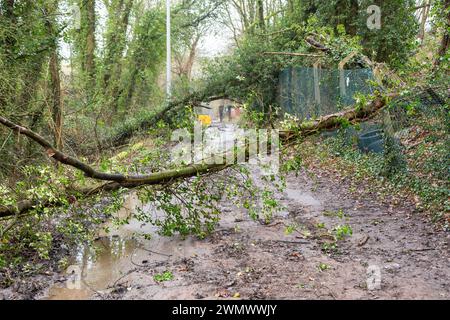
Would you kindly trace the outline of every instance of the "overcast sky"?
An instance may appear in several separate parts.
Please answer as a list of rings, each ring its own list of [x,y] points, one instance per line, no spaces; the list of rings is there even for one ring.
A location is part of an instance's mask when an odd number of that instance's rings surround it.
[[[221,28],[219,32],[210,31],[205,35],[201,41],[199,48],[199,54],[204,57],[212,57],[226,53],[230,47],[233,43],[232,37],[232,33],[229,29],[225,28]],[[98,22],[97,27],[97,34],[102,34],[105,23],[107,16],[106,9],[101,1],[98,1],[96,10],[98,18],[97,19]],[[61,54],[64,60],[69,60],[70,54],[70,47],[68,43],[62,42],[61,45]],[[69,18],[71,10],[73,9],[64,7],[61,9],[66,13]],[[100,47],[103,45],[102,40],[99,36],[97,40]]]

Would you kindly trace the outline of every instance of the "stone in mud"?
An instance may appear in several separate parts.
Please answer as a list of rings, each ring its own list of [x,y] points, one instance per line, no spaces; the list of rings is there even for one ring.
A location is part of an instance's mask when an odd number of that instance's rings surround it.
[[[397,263],[391,263],[386,265],[385,264],[384,268],[386,271],[391,273],[398,272],[401,268],[401,266]]]
[[[203,294],[197,293],[195,295],[195,299],[201,300],[205,298],[205,296],[201,295]]]

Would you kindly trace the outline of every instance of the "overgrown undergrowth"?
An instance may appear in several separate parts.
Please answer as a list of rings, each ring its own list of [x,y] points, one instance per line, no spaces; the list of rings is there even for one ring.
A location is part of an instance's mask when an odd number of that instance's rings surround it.
[[[355,141],[349,141],[342,129],[336,137],[324,138],[323,136],[310,138],[295,147],[294,157],[289,162],[300,162],[308,169],[330,175],[337,179],[348,182],[349,191],[362,196],[370,194],[375,196],[380,200],[395,206],[412,204],[417,212],[426,212],[431,219],[446,230],[450,230],[449,173],[449,152],[448,111],[444,106],[439,113],[432,115],[419,112],[413,113],[409,116],[407,125],[394,134],[400,142],[399,147],[391,149],[386,145],[384,154],[362,153],[357,147]]]

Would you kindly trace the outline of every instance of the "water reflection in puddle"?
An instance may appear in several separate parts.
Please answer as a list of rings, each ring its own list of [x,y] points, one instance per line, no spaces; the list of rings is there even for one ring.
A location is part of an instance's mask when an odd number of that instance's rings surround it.
[[[133,239],[126,239],[116,236],[109,236],[101,239],[95,242],[94,246],[84,246],[79,248],[73,260],[73,264],[67,271],[72,274],[67,282],[51,288],[48,295],[48,299],[55,300],[71,300],[88,299],[97,291],[104,292],[113,284],[114,280],[121,277],[123,270],[128,270],[131,264],[132,257],[140,246],[137,240]]]
[[[130,223],[116,228],[110,221],[99,230],[99,239],[91,246],[81,246],[71,260],[73,265],[68,269],[68,274],[73,273],[68,282],[56,285],[50,289],[46,298],[52,300],[83,300],[91,298],[96,293],[105,293],[112,288],[115,282],[131,270],[143,264],[151,264],[178,258],[190,257],[201,252],[205,249],[205,244],[193,238],[182,239],[181,237],[175,237],[167,238],[158,236],[154,227],[131,218]],[[129,217],[139,204],[137,196],[132,194],[125,201],[124,208],[117,213],[116,217],[123,219]],[[150,240],[145,239],[139,234],[149,234],[153,236]],[[104,227],[110,229],[110,233],[105,233]]]

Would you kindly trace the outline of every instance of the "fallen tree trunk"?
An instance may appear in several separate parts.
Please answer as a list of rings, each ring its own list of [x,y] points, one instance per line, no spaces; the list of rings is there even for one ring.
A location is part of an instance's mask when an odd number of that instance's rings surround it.
[[[351,122],[363,120],[384,108],[390,100],[398,96],[395,92],[384,96],[378,96],[372,101],[371,101],[364,106],[359,107],[342,111],[341,112],[325,116],[315,120],[303,122],[300,123],[298,130],[288,130],[280,131],[281,139],[284,141],[288,141],[301,136],[305,137],[322,131],[335,129],[341,126],[343,122]]]
[[[197,93],[189,96],[181,100],[172,102],[167,106],[156,114],[150,119],[143,120],[135,127],[121,132],[101,142],[100,145],[99,152],[111,148],[116,148],[124,145],[132,138],[137,131],[144,131],[156,126],[160,121],[165,121],[170,123],[179,111],[187,105],[194,106],[201,106],[201,102],[208,102],[221,99],[228,99],[239,103],[241,103],[234,98],[222,95],[218,96],[210,96]]]
[[[229,166],[222,164],[223,165],[214,164],[210,165],[204,164],[200,165],[193,165],[177,169],[164,171],[140,177],[132,176],[121,182],[110,182],[94,188],[89,188],[81,190],[76,190],[76,192],[85,196],[91,196],[103,192],[109,192],[118,190],[122,188],[127,189],[131,189],[147,185],[162,185],[180,179],[194,177],[200,175],[209,174],[223,170]],[[17,215],[22,215],[39,205],[45,207],[54,207],[64,204],[56,201],[52,203],[48,202],[37,202],[29,200],[18,201],[17,206],[0,206],[0,218],[11,217]]]
[[[99,148],[99,152],[110,148],[114,148],[122,146],[128,142],[132,138],[136,131],[143,131],[147,130],[156,125],[159,121],[164,120],[170,119],[171,115],[176,112],[181,108],[189,104],[194,104],[197,99],[192,96],[190,96],[180,101],[172,102],[167,106],[163,109],[155,114],[151,119],[146,119],[142,121],[134,128],[124,130],[106,139],[101,142]]]
[[[178,176],[182,177],[191,176],[197,173],[214,168],[214,166],[208,165],[193,165],[178,169],[146,175],[139,175],[131,176],[127,175],[106,173],[98,171],[77,159],[67,155],[53,147],[50,142],[46,141],[43,137],[32,131],[24,127],[18,125],[3,117],[0,117],[0,123],[18,133],[26,136],[44,148],[48,156],[61,163],[75,168],[83,172],[86,177],[103,181],[108,181],[122,185],[127,185],[133,187],[150,184],[156,184],[167,181],[169,179],[173,179]]]

